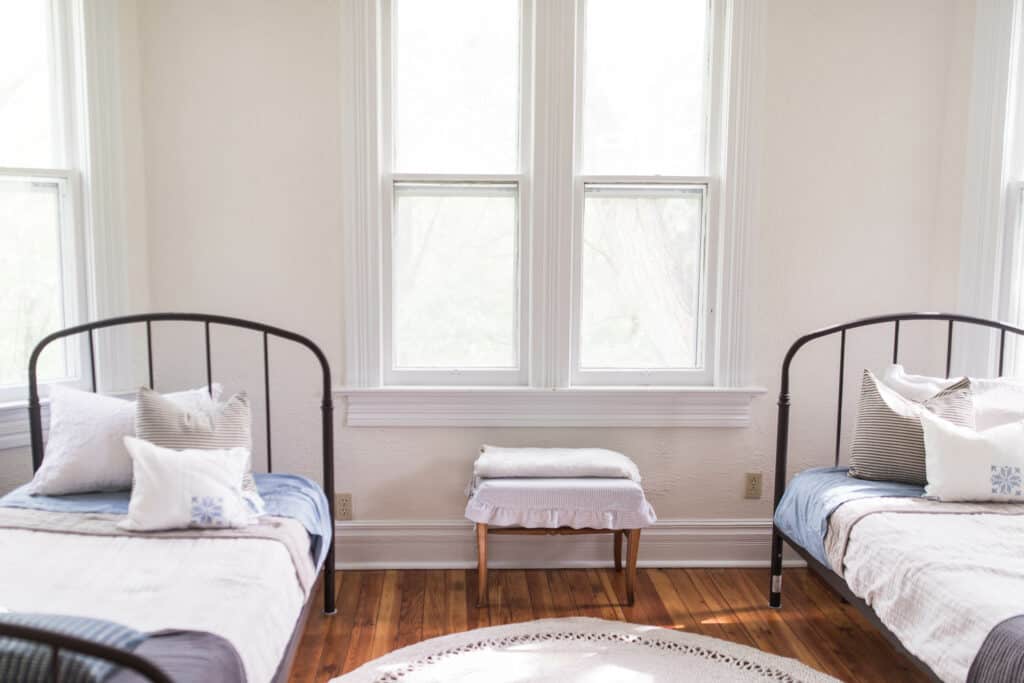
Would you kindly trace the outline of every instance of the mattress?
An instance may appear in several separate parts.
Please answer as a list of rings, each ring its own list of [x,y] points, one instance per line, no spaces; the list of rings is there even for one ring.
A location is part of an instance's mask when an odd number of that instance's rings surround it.
[[[553,528],[636,529],[652,525],[657,518],[640,485],[630,479],[580,478],[499,478],[481,480],[472,492],[466,508],[466,517],[474,522],[497,526],[513,526],[531,528]]]

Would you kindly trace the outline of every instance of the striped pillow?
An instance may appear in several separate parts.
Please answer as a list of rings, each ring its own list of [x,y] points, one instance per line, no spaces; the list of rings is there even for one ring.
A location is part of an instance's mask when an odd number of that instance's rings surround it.
[[[161,447],[177,450],[194,449],[217,450],[241,447],[251,452],[252,447],[250,406],[247,394],[243,392],[236,394],[225,402],[216,404],[212,410],[191,410],[173,402],[149,388],[143,387],[139,391],[136,405],[135,428],[137,437]],[[262,506],[252,474],[250,461],[243,479],[243,493],[262,513]]]
[[[956,425],[974,428],[973,405],[969,379],[963,379],[920,403],[903,397],[880,381],[870,371],[864,370],[857,420],[851,451],[849,475],[854,477],[871,480],[892,481],[921,485],[927,484],[923,431],[919,416],[923,410],[927,410]]]

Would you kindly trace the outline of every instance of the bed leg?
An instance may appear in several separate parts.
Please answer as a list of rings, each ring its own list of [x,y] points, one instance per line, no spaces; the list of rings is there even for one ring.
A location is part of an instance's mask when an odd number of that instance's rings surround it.
[[[325,561],[324,578],[324,615],[332,615],[336,614],[335,578],[335,553],[333,539]]]
[[[773,608],[781,608],[781,602],[783,540],[777,530],[773,527],[772,545],[771,552],[771,576],[769,589],[770,595],[769,605]]]

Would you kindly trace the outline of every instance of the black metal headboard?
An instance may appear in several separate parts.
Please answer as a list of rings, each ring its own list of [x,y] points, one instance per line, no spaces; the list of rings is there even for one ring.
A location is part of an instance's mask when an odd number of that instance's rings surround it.
[[[149,388],[154,388],[153,343],[152,322],[198,322],[204,325],[206,381],[212,392],[213,376],[211,360],[211,325],[241,328],[261,333],[266,407],[267,472],[272,472],[272,433],[268,338],[272,336],[298,343],[311,351],[318,361],[322,374],[321,418],[322,422],[322,477],[331,519],[334,519],[333,405],[330,367],[325,354],[313,341],[297,333],[257,322],[225,316],[191,313],[149,313],[104,319],[59,330],[43,338],[35,347],[29,359],[29,413],[33,470],[37,470],[42,463],[44,449],[40,399],[38,394],[37,361],[42,351],[54,341],[79,334],[86,334],[92,392],[97,390],[94,334],[96,330],[125,325],[140,324],[145,325]],[[334,613],[334,541],[330,540],[325,566],[325,612]]]
[[[820,329],[799,337],[789,348],[782,363],[778,411],[778,419],[774,484],[773,511],[777,508],[785,490],[787,470],[790,402],[790,366],[797,352],[809,342],[836,334],[840,335],[840,346],[838,363],[838,388],[834,464],[838,465],[840,457],[840,441],[842,429],[843,397],[847,331],[876,325],[893,324],[892,363],[899,362],[900,325],[904,321],[938,321],[946,323],[945,375],[950,375],[952,357],[954,325],[969,325],[998,330],[998,375],[1003,374],[1007,333],[1024,336],[1024,329],[999,321],[957,314],[921,312],[892,314],[864,318]],[[773,531],[771,606],[778,606],[779,593],[775,578],[780,577],[782,560],[782,540],[777,529]]]

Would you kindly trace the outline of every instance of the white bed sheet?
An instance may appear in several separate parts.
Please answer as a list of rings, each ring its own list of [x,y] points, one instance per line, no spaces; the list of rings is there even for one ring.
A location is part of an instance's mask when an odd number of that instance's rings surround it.
[[[923,499],[872,499],[850,502],[837,509],[830,518],[829,537],[849,535],[842,561],[844,577],[853,593],[865,600],[908,650],[924,662],[946,683],[965,681],[973,659],[992,628],[1004,619],[1024,613],[1024,513],[1024,506],[1001,504],[976,505],[927,501]],[[931,506],[942,506],[942,513],[912,512],[914,508],[926,511]],[[842,552],[839,547],[831,547],[831,553]],[[989,514],[980,511],[991,507]]]
[[[280,542],[263,539],[160,539],[88,536],[19,530],[0,530],[0,609],[77,615],[110,620],[139,630],[182,629],[208,631],[226,638],[237,650],[243,662],[249,683],[262,683],[272,679],[305,601],[288,552]]]

